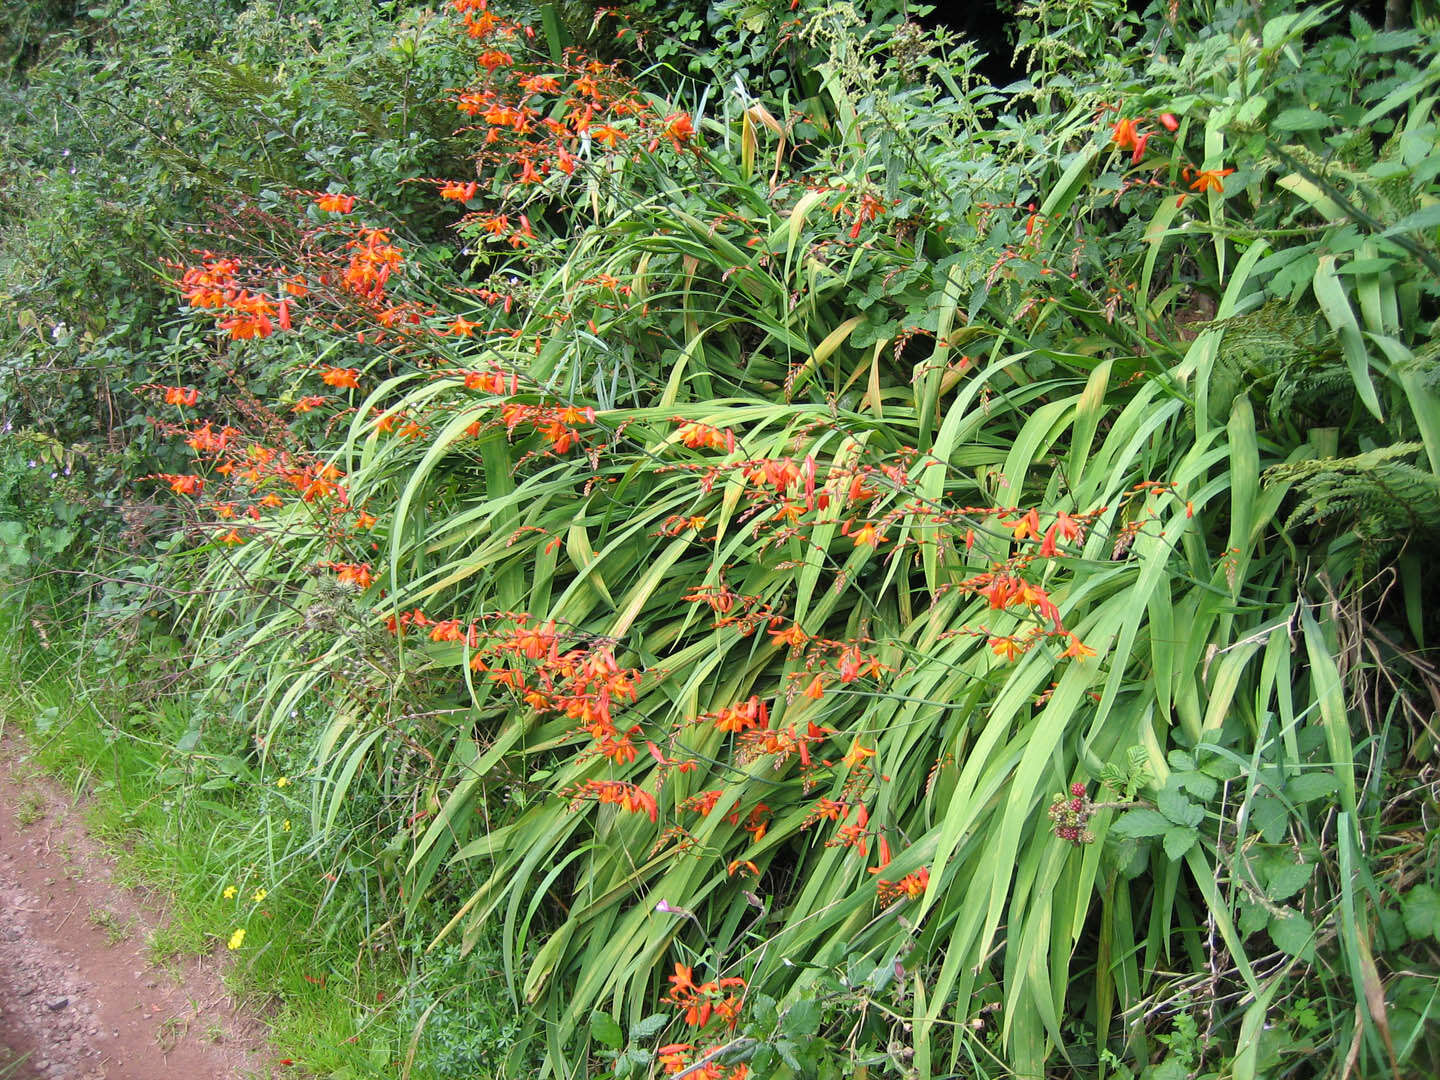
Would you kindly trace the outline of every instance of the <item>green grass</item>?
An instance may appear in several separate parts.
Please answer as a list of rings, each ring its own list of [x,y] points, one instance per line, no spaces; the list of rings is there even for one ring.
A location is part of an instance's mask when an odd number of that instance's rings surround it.
[[[247,1011],[265,1019],[275,1057],[290,1058],[319,1075],[386,1076],[411,1033],[395,1021],[400,1012],[382,1003],[400,999],[409,971],[394,950],[365,939],[363,919],[330,921],[326,883],[295,824],[284,834],[272,785],[257,779],[236,782],[222,792],[203,790],[206,780],[178,749],[192,719],[182,704],[136,708],[137,698],[111,689],[102,694],[60,655],[64,642],[3,660],[0,730],[12,725],[32,746],[35,762],[81,798],[88,830],[117,862],[116,884],[146,892],[148,908],[168,913],[149,939],[150,961],[162,969],[191,956],[216,956],[225,961],[225,981]],[[116,941],[133,931],[108,911],[97,908],[90,918]],[[44,801],[37,796],[21,802],[21,822],[39,820]],[[244,946],[229,955],[225,945],[235,929],[246,928]],[[227,884],[238,888],[234,900],[223,897]],[[259,888],[267,889],[263,904],[252,900]]]
[[[141,669],[153,661],[151,649],[122,651],[111,637],[90,638],[87,620],[77,617],[73,634],[51,625],[43,638],[18,625],[21,603],[0,608],[0,625],[17,645],[0,659],[0,735],[13,728],[31,747],[27,776],[50,775],[80,800],[87,829],[115,861],[114,882],[145,895],[147,908],[166,913],[146,942],[151,965],[175,973],[192,957],[220,957],[226,983],[246,1011],[267,1023],[274,1056],[336,1080],[399,1075],[408,1058],[411,1080],[448,1080],[484,1075],[520,1043],[514,1008],[502,990],[495,947],[485,940],[466,958],[453,948],[423,955],[454,897],[437,896],[408,927],[394,916],[401,904],[383,856],[367,861],[361,839],[374,831],[377,799],[359,784],[339,843],[323,846],[311,835],[304,761],[278,739],[261,756],[249,731],[232,730],[225,717],[202,713],[172,671],[147,681],[122,663],[101,663],[100,657],[125,654]],[[99,906],[89,916],[116,943],[138,929]],[[22,823],[44,818],[45,796],[38,792],[21,798]],[[240,950],[226,948],[233,932],[246,929]]]
[[[15,812],[15,818],[16,824],[22,827],[27,827],[36,823],[43,819],[45,802],[43,795],[38,792],[26,792],[21,798]]]

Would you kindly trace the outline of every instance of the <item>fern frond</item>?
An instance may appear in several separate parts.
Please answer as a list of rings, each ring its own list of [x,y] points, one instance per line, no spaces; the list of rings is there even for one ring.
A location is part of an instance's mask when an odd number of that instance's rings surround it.
[[[1300,499],[1286,520],[1286,527],[1321,523],[1349,528],[1365,539],[1399,539],[1402,535],[1440,530],[1440,478],[1408,461],[1424,451],[1421,443],[1405,442],[1382,447],[1352,457],[1315,459],[1276,466],[1266,471],[1265,483],[1290,482]]]

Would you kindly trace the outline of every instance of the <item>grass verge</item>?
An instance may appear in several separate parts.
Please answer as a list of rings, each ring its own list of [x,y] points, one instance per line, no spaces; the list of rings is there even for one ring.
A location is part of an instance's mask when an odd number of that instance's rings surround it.
[[[384,853],[369,858],[353,844],[315,841],[303,768],[280,744],[262,754],[249,732],[234,731],[223,716],[201,714],[179,668],[162,660],[152,640],[143,649],[21,618],[30,606],[11,599],[0,618],[12,646],[0,658],[0,734],[18,732],[30,743],[36,764],[80,799],[89,831],[114,859],[116,885],[140,890],[165,919],[149,938],[151,961],[162,970],[189,956],[228,956],[225,981],[247,1012],[267,1024],[274,1058],[329,1080],[405,1075],[421,1080],[470,1075],[513,1047],[517,1025],[493,978],[485,944],[464,959],[453,948],[425,957],[427,919],[412,921],[408,929],[389,915],[400,906]],[[363,830],[370,808],[362,787],[352,804],[351,833]]]

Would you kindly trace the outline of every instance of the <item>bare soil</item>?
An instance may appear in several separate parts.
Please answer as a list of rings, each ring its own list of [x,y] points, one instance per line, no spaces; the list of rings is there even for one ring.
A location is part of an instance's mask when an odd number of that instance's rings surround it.
[[[111,862],[85,830],[76,804],[29,762],[26,746],[11,735],[0,738],[0,1080],[194,1080],[258,1078],[272,1076],[262,1053],[263,1026],[241,1016],[219,977],[225,963],[223,944],[213,955],[154,966],[147,942],[165,920],[156,898],[121,889],[113,883]]]

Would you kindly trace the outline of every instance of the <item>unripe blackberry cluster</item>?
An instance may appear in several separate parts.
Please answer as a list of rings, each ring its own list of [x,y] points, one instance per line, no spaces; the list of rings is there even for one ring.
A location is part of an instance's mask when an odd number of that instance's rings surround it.
[[[1067,841],[1077,846],[1092,843],[1096,837],[1088,828],[1088,821],[1093,811],[1093,805],[1087,795],[1085,783],[1076,782],[1071,785],[1070,794],[1056,793],[1048,812],[1057,838]]]

